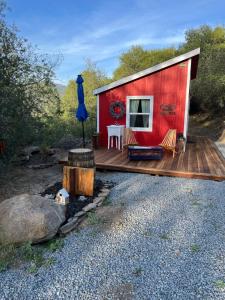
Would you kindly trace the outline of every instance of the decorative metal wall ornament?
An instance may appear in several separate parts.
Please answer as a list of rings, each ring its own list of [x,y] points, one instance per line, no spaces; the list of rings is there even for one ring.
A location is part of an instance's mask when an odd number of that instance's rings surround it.
[[[176,104],[161,104],[160,107],[161,115],[175,115],[176,113]]]
[[[110,114],[113,118],[117,119],[117,120],[122,118],[124,116],[125,112],[125,107],[123,102],[117,101],[115,101],[111,103],[109,109]]]

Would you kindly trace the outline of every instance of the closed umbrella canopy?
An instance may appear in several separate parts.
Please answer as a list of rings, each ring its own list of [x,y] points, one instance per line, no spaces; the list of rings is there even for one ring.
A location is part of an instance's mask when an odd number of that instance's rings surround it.
[[[81,75],[78,75],[77,78],[76,82],[77,84],[77,88],[78,104],[78,108],[76,113],[76,117],[81,123],[82,121],[82,126],[83,144],[84,149],[85,147],[85,140],[84,127],[84,123],[83,123],[88,117],[88,113],[85,106],[84,99],[84,92],[82,82],[83,84],[83,79]]]
[[[77,78],[76,82],[77,84],[77,88],[78,104],[78,108],[76,113],[76,117],[79,121],[83,122],[84,120],[85,122],[88,117],[88,113],[85,106],[84,99],[84,94],[83,87],[82,82],[83,84],[83,79],[81,75],[78,75]]]

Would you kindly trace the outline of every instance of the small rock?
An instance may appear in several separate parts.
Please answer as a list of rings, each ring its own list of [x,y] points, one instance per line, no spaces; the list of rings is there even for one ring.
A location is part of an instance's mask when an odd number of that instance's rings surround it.
[[[101,192],[105,192],[109,193],[111,191],[107,188],[103,188],[102,187]]]
[[[75,217],[80,217],[84,215],[85,213],[85,211],[81,211],[77,212],[74,216]]]
[[[54,195],[52,194],[46,194],[44,197],[48,199],[52,199],[53,200],[54,199]]]
[[[27,168],[32,169],[42,169],[51,167],[55,164],[57,163],[40,163],[42,164],[28,165]]]
[[[176,256],[180,256],[181,253],[179,249],[175,251]]]
[[[48,155],[50,156],[55,154],[56,153],[56,149],[52,148],[49,149],[48,148],[46,152],[47,154]]]
[[[84,201],[88,199],[84,196],[80,196],[79,199],[79,201]]]
[[[94,203],[91,203],[89,204],[82,208],[84,209],[81,209],[85,212],[87,212],[91,210],[96,208],[98,206]]]
[[[61,227],[60,226],[59,233],[64,235],[73,230],[79,225],[79,222],[77,217],[70,218],[72,219],[72,220]]]
[[[109,195],[109,191],[107,192],[102,192],[98,194],[98,197],[107,197]]]
[[[93,201],[93,203],[97,204],[104,201],[104,197],[96,197]]]
[[[40,147],[38,146],[27,146],[29,147],[25,147],[22,151],[21,154],[23,155],[27,155],[29,156],[33,154],[41,152],[40,151]]]

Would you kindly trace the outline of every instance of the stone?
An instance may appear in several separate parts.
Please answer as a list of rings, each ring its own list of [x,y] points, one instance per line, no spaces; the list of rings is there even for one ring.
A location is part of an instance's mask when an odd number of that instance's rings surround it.
[[[110,191],[111,190],[107,188],[103,188],[102,187],[101,192],[109,193]]]
[[[79,201],[84,201],[88,199],[84,196],[80,196],[79,199]]]
[[[95,199],[94,197],[93,203],[97,204],[104,201],[105,198],[103,197],[96,197]]]
[[[22,194],[3,201],[0,205],[0,244],[20,244],[29,241],[33,243],[37,243],[49,240],[55,236],[61,224],[65,222],[65,206],[59,205],[50,199],[36,195]]]
[[[103,203],[104,200],[100,201],[97,205],[97,207],[100,207]]]
[[[57,163],[55,162],[53,163],[52,161],[51,163],[47,163],[35,164],[36,165],[32,164],[27,166],[27,168],[32,169],[43,169],[51,167]]]
[[[80,217],[84,215],[85,215],[85,211],[81,211],[77,212],[74,216],[75,217]]]
[[[35,153],[39,153],[40,151],[40,147],[38,146],[28,146],[23,149],[21,154],[23,155],[27,155],[29,156]]]
[[[96,208],[98,206],[94,203],[91,203],[89,204],[84,207],[83,208],[82,210],[86,212],[90,211],[91,210]]]
[[[54,195],[52,194],[47,194],[43,196],[48,199],[54,200]]]
[[[73,217],[72,220],[59,228],[59,233],[60,235],[64,235],[75,229],[79,224],[78,217]]]
[[[107,197],[109,194],[109,192],[102,192],[97,195],[100,197]]]

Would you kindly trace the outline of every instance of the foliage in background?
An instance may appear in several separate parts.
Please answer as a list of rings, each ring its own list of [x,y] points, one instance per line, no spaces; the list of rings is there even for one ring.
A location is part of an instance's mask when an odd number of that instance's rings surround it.
[[[39,133],[42,129],[43,125],[48,118],[57,113],[59,106],[59,98],[55,86],[52,81],[54,64],[49,62],[47,57],[36,54],[34,50],[25,39],[19,37],[16,28],[7,24],[4,17],[5,4],[2,0],[0,3],[0,91],[0,138],[6,140],[7,144],[7,148],[13,152],[17,149],[23,146],[31,143],[36,139],[40,138]]]
[[[113,80],[117,80],[121,78],[135,73],[138,72],[162,62],[174,57],[178,54],[175,48],[168,48],[152,50],[146,50],[142,48],[144,47],[138,46],[132,46],[131,49],[121,55],[119,59],[119,67],[114,71],[113,76]]]
[[[96,98],[93,94],[93,90],[100,86],[107,84],[109,80],[102,71],[99,70],[94,63],[87,59],[85,68],[81,73],[84,80],[83,86],[84,88],[85,103],[89,114],[89,117],[85,123],[85,127],[86,135],[89,136],[96,130]],[[61,99],[61,104],[60,109],[62,113],[61,119],[68,124],[70,124],[71,131],[77,135],[81,134],[81,126],[80,122],[76,120],[75,115],[78,104],[77,93],[77,85],[75,80],[70,80],[65,90],[65,92]]]
[[[201,26],[200,28],[188,30],[185,36],[186,42],[178,49],[181,54],[199,47],[201,48],[197,78],[191,82],[191,93],[195,100],[201,107],[204,111],[211,112],[215,112],[225,114],[225,27],[221,26],[213,28],[208,26]]]

